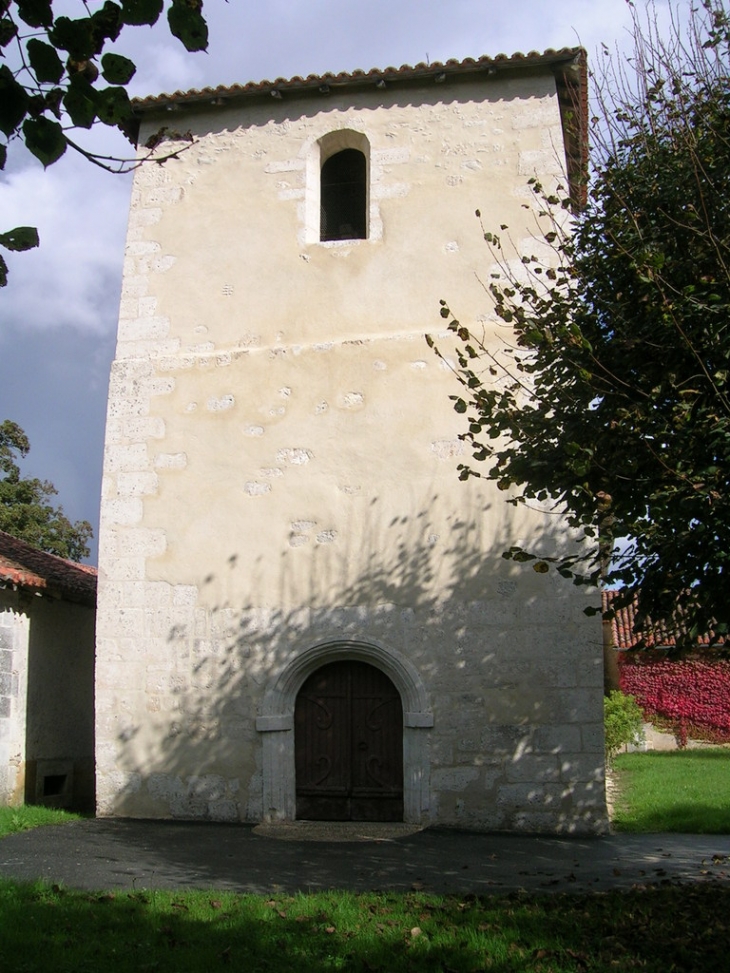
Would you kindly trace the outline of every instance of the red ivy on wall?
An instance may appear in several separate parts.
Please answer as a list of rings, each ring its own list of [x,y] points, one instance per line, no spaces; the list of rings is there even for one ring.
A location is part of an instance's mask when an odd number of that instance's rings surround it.
[[[640,655],[627,653],[620,656],[620,687],[622,691],[633,696],[644,711],[647,720],[653,721],[657,718],[675,733],[681,747],[690,736],[718,743],[730,742],[730,662],[722,660],[714,661],[687,660],[671,661],[644,653]]]

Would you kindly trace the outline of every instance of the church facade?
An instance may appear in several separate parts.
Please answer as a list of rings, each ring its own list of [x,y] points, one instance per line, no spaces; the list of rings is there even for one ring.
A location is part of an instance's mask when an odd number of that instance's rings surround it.
[[[312,819],[392,820],[488,830],[594,833],[604,830],[601,624],[584,616],[587,596],[554,576],[537,574],[500,557],[514,543],[560,549],[566,529],[558,517],[510,506],[490,483],[458,481],[457,464],[469,460],[449,396],[458,392],[438,300],[445,299],[465,322],[480,322],[490,342],[509,338],[493,315],[487,291],[491,261],[474,211],[479,207],[486,228],[508,223],[516,251],[535,246],[531,176],[549,186],[569,180],[578,194],[585,160],[585,61],[580,50],[259,83],[141,100],[139,144],[163,152],[186,148],[163,165],[142,164],[134,180],[116,355],[110,383],[100,535],[96,689],[97,813],[249,822]],[[426,347],[426,332],[435,335],[445,361]]]

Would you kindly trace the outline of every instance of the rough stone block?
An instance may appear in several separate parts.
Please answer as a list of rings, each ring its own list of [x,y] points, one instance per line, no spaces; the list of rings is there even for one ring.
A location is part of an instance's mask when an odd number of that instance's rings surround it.
[[[505,768],[507,779],[511,782],[541,782],[556,781],[560,779],[561,772],[557,757],[551,755],[525,754],[515,759],[505,762]]]
[[[580,726],[573,724],[561,724],[550,726],[540,726],[535,730],[534,743],[536,751],[559,754],[565,752],[569,753],[580,751],[582,743]]]
[[[116,479],[117,487],[117,491],[119,498],[127,498],[140,497],[150,495],[154,495],[158,492],[159,484],[157,475],[151,471],[143,472],[138,472],[131,473],[119,473]],[[104,511],[108,514],[106,507]]]
[[[142,500],[136,497],[132,497],[123,499],[109,500],[105,501],[104,513],[105,519],[107,524],[115,524],[121,526],[132,526],[141,522],[143,515],[143,504]]]
[[[126,471],[139,471],[149,469],[149,461],[146,443],[135,443],[128,445],[108,445],[105,450],[104,461],[105,471],[111,472]]]
[[[475,767],[459,767],[455,768],[438,769],[433,771],[431,777],[431,785],[434,790],[453,791],[462,791],[469,784],[478,779],[479,775],[479,769]]]
[[[147,557],[155,557],[164,553],[167,545],[165,533],[161,530],[152,528],[132,528],[119,533],[117,539],[117,546],[118,556],[122,558]]]
[[[18,682],[17,675],[7,671],[0,671],[0,696],[4,696],[13,697],[17,695],[18,687]]]
[[[198,594],[198,588],[193,585],[185,585],[179,584],[172,587],[172,605],[178,607],[193,607],[197,604]]]
[[[587,753],[595,754],[596,753],[603,754],[605,750],[605,731],[603,723],[592,722],[583,724],[580,728],[582,743],[582,750]]]

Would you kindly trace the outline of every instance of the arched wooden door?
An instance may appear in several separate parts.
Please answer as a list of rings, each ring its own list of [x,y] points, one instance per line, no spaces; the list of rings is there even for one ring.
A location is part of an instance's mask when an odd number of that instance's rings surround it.
[[[400,695],[388,677],[372,665],[354,661],[340,661],[323,666],[307,679],[297,697],[295,711],[296,813],[298,819],[323,820],[403,821],[403,716]]]

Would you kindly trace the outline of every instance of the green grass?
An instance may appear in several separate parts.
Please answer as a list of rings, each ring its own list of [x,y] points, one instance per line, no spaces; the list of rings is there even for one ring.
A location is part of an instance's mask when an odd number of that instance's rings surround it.
[[[56,809],[26,805],[16,807],[0,806],[0,838],[8,834],[26,830],[40,826],[60,824],[79,819],[79,815]]]
[[[614,813],[613,824],[618,832],[676,832],[710,834],[730,834],[730,750],[721,748],[623,754],[616,757],[614,764],[619,794]]]
[[[639,969],[648,973],[725,969],[730,909],[730,889],[719,886],[669,887],[590,895],[523,896],[497,897],[330,893],[271,897],[179,892],[87,893],[40,885],[26,886],[0,881],[0,968],[15,973],[99,973],[205,973],[227,969],[256,973],[267,971],[381,973],[471,973],[487,970],[498,973],[600,973]]]

